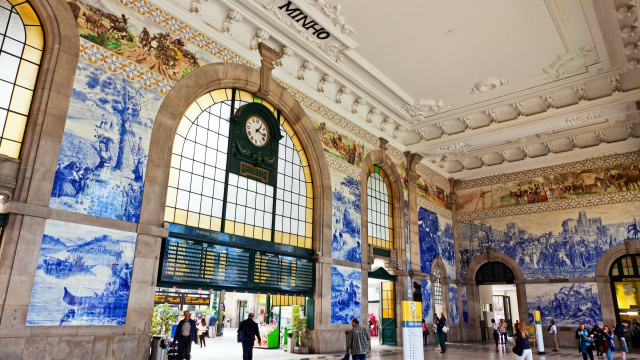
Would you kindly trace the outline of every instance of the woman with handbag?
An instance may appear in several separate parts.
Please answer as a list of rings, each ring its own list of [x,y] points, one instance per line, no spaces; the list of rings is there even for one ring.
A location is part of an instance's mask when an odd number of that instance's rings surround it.
[[[607,360],[613,360],[613,353],[615,350],[614,335],[611,329],[606,325],[604,325],[603,328],[603,335],[606,351],[605,353],[607,357]]]
[[[521,360],[525,359],[528,360],[533,360],[532,353],[529,342],[529,336],[526,330],[524,323],[519,323],[514,335],[515,345],[512,350],[518,357],[516,359]]]
[[[428,325],[426,324],[425,319],[422,319],[422,323],[423,341],[423,347],[427,347],[428,343],[428,335],[430,335],[429,328],[428,330]]]
[[[590,336],[588,331],[583,323],[579,323],[579,328],[577,332],[580,337],[579,339],[580,349],[583,356],[583,360],[587,360],[587,355],[590,360],[594,360],[593,353],[593,344],[595,341],[592,335]]]

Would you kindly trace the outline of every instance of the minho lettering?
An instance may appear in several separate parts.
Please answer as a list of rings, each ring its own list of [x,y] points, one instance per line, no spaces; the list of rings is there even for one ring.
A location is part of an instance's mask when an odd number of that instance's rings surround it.
[[[289,1],[285,4],[280,6],[279,9],[285,11],[292,19],[298,23],[302,21],[301,26],[306,30],[313,30],[312,34],[317,38],[321,40],[326,39],[330,37],[330,33],[328,32],[316,22],[305,14],[298,8],[291,8],[293,2]]]

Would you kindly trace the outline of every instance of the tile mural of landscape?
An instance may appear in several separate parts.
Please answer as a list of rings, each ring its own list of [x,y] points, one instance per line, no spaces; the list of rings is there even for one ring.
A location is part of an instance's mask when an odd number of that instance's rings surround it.
[[[152,126],[157,112],[164,97],[159,94],[125,78],[112,74],[101,68],[80,59],[77,71],[54,180],[50,203],[51,208],[137,223],[140,213]]]
[[[419,241],[420,251],[421,271],[427,274],[431,274],[432,265],[437,256],[441,256],[444,262],[448,279],[456,279],[453,232],[452,221],[431,211],[420,207],[418,211]]]
[[[423,318],[425,322],[430,324],[434,321],[432,305],[432,284],[430,280],[424,279],[426,280],[422,280],[422,298]]]
[[[360,263],[362,258],[361,243],[361,202],[360,181],[334,169],[331,169],[332,191],[332,220],[333,224],[332,229],[332,258],[337,259]]]
[[[595,269],[598,261],[604,252],[630,236],[637,237],[630,229],[637,227],[636,219],[640,219],[640,202],[630,202],[617,204],[514,216],[458,223],[458,228],[461,268],[461,277],[465,279],[468,266],[474,258],[491,248],[511,256],[523,270],[525,278],[534,279],[569,278],[582,278],[595,276]]]
[[[449,317],[448,321],[450,324],[459,323],[459,317],[457,297],[457,288],[455,284],[449,284],[449,300],[448,298],[449,304]]]
[[[27,318],[26,325],[31,326],[125,325],[136,241],[136,234],[127,232],[52,220],[47,220],[42,242]]]
[[[333,265],[331,267],[331,324],[350,324],[353,318],[357,318],[361,320],[362,314],[362,271],[356,268]]]

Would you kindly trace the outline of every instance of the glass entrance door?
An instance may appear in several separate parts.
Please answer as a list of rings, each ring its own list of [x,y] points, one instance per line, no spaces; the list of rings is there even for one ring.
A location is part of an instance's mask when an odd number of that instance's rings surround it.
[[[380,284],[380,318],[381,324],[379,338],[382,345],[396,345],[396,330],[395,307],[395,300],[394,281],[386,281],[381,283]]]

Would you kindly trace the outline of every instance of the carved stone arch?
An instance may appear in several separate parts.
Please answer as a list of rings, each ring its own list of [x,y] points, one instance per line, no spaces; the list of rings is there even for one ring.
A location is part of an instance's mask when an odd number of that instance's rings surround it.
[[[595,273],[599,296],[602,310],[603,320],[605,324],[614,324],[616,321],[616,316],[613,297],[614,295],[611,284],[610,269],[614,262],[620,257],[631,254],[640,254],[640,243],[635,239],[626,239],[623,242],[612,247],[601,256],[596,266]]]
[[[243,65],[227,63],[216,63],[201,67],[191,72],[179,81],[168,93],[159,110],[152,130],[146,178],[140,217],[140,224],[155,226],[162,226],[169,174],[172,146],[179,123],[187,109],[202,95],[213,90],[225,88],[235,88],[255,93],[260,89],[260,71]],[[331,246],[331,184],[328,165],[321,142],[310,120],[303,109],[291,94],[272,78],[269,91],[265,99],[281,111],[298,136],[309,161],[314,190],[313,247],[318,255],[330,256]]]
[[[512,257],[503,253],[498,252],[492,249],[487,249],[487,251],[474,259],[469,265],[466,273],[466,277],[467,281],[475,281],[475,277],[477,272],[481,266],[488,262],[501,262],[505,264],[513,273],[517,282],[519,280],[524,280],[525,277],[521,268],[515,261]]]
[[[469,340],[474,341],[481,341],[480,324],[482,314],[479,290],[479,287],[475,280],[476,273],[483,264],[490,262],[500,262],[506,265],[514,274],[515,280],[519,319],[526,324],[529,322],[528,307],[526,295],[525,278],[522,269],[513,258],[503,253],[495,251],[494,249],[487,249],[487,251],[473,259],[469,265],[466,272],[466,285],[468,301],[469,325]]]
[[[369,169],[371,165],[376,165],[383,169],[389,180],[390,186],[390,192],[392,199],[393,243],[396,254],[397,270],[406,270],[406,260],[404,197],[402,179],[393,161],[384,151],[377,149],[368,153],[362,163],[361,170],[361,196],[362,222],[361,241],[363,254],[370,254],[368,242],[368,215],[366,210],[368,205],[367,196],[367,182],[369,174]],[[373,259],[370,255],[369,262],[373,263]]]
[[[79,37],[74,16],[65,0],[28,0],[31,6],[37,14],[41,24],[45,41],[35,89],[32,100],[19,159],[11,159],[4,157],[0,160],[0,172],[3,178],[0,193],[6,196],[6,209],[2,203],[3,211],[10,213],[1,239],[0,258],[4,271],[3,277],[4,281],[0,282],[0,299],[6,299],[13,275],[25,269],[17,269],[22,265],[16,262],[19,242],[33,240],[38,232],[44,230],[43,214],[48,211],[37,207],[20,206],[25,203],[45,207],[49,206],[55,173],[80,53]],[[19,280],[22,288],[32,289],[30,284],[23,275]],[[5,313],[4,301],[0,301],[0,318]],[[15,333],[24,333],[23,322]],[[31,259],[20,258],[21,263],[31,263]],[[29,296],[21,300],[28,306]],[[36,248],[35,254],[36,260],[40,249]],[[14,212],[15,207],[23,211]],[[34,226],[34,222],[38,223],[39,228]]]
[[[371,165],[376,165],[383,169],[387,176],[389,181],[392,204],[393,240],[394,246],[392,250],[392,258],[390,262],[395,269],[390,269],[392,274],[401,276],[396,276],[395,287],[396,304],[395,309],[397,345],[401,345],[403,340],[401,331],[402,323],[402,317],[401,306],[397,306],[407,299],[407,281],[405,231],[404,196],[402,184],[402,179],[392,159],[382,150],[377,149],[368,153],[362,163],[361,170],[361,213],[362,219],[361,244],[363,255],[363,259],[367,259],[368,263],[372,265],[374,257],[370,249],[368,241],[367,187],[367,181],[369,174],[369,169]]]

